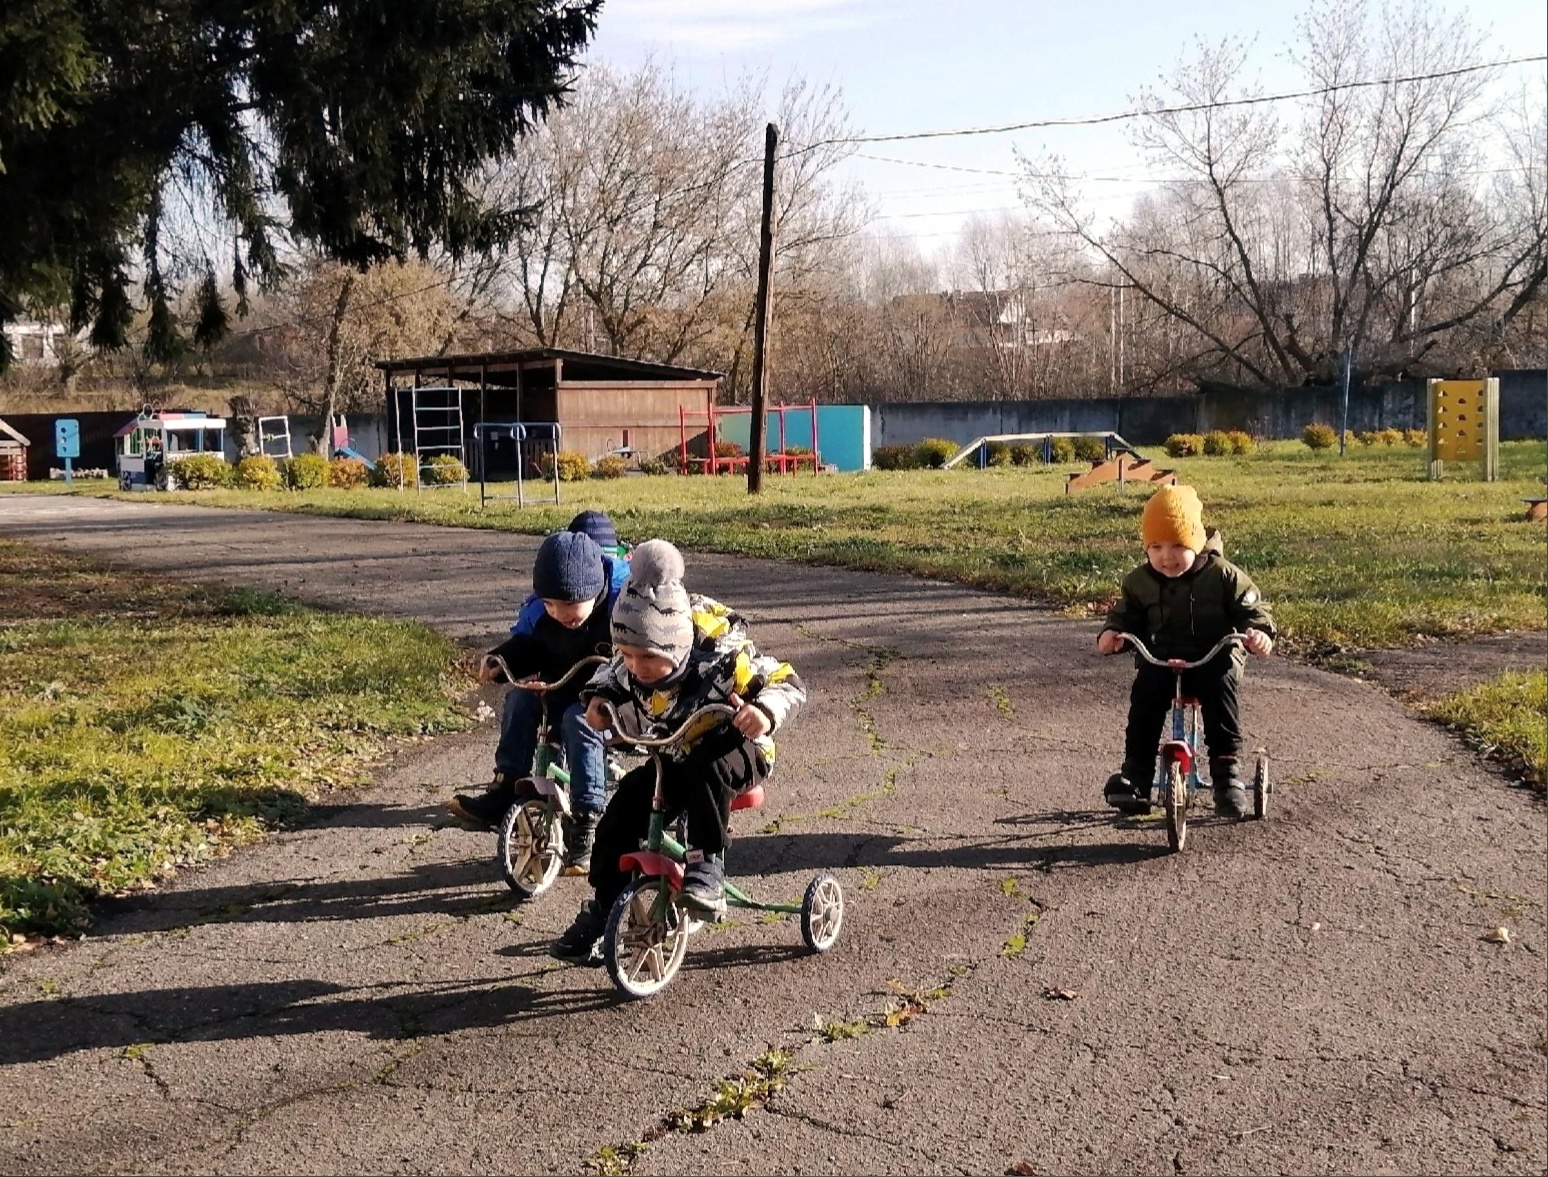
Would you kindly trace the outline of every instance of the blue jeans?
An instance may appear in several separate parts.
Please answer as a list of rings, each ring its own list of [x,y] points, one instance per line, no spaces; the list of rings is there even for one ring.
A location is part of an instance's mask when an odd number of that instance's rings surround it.
[[[561,740],[568,769],[571,775],[570,793],[572,812],[600,814],[606,803],[605,747],[601,734],[585,723],[583,706],[578,701],[565,710],[560,722]],[[542,706],[542,697],[524,689],[512,689],[507,693],[502,714],[501,735],[495,751],[495,769],[509,779],[519,779],[531,775]]]

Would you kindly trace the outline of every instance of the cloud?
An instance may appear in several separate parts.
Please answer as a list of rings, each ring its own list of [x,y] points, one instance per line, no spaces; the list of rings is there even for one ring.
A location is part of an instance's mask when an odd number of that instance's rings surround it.
[[[861,16],[859,0],[756,0],[755,4],[739,0],[609,0],[602,10],[602,24],[611,31],[654,42],[668,43],[685,48],[720,51],[741,49],[791,40],[817,32],[859,27],[868,22]]]

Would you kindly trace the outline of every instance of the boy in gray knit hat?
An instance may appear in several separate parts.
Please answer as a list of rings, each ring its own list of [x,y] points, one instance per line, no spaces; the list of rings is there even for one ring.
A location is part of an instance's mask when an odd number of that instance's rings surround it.
[[[601,702],[612,703],[625,730],[651,739],[675,730],[693,711],[707,703],[726,703],[738,709],[732,718],[687,736],[664,764],[663,787],[669,820],[686,811],[691,850],[682,890],[683,902],[713,920],[725,912],[723,856],[729,840],[730,802],[740,792],[767,779],[775,759],[773,733],[791,720],[805,699],[805,686],[789,664],[759,653],[747,636],[745,621],[724,606],[684,589],[682,553],[665,540],[652,540],[633,550],[630,573],[612,613],[613,658],[583,689],[587,723],[600,731],[610,726]],[[595,961],[609,910],[630,879],[618,863],[648,833],[655,786],[654,768],[647,763],[624,776],[597,826],[589,876],[595,894],[555,945],[554,954],[564,959]]]

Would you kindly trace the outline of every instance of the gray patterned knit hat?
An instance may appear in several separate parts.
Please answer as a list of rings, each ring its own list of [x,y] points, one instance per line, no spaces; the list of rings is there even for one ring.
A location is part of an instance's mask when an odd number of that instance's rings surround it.
[[[631,555],[629,575],[612,611],[611,627],[614,644],[640,648],[670,658],[675,667],[682,664],[692,645],[694,632],[688,595],[682,583],[684,563],[681,553],[669,541],[654,539],[641,544]]]

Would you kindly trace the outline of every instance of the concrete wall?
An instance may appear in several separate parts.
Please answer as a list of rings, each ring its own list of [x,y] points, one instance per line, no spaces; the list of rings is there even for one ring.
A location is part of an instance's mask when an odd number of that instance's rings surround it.
[[[1116,432],[1135,445],[1158,445],[1174,432],[1202,433],[1214,429],[1240,429],[1269,438],[1295,438],[1312,421],[1338,426],[1340,418],[1339,390],[1325,387],[1298,387],[1266,393],[1214,392],[1185,397],[1065,399],[1001,402],[890,403],[873,407],[875,445],[911,445],[927,437],[943,437],[963,445],[984,435],[1045,432]],[[1351,390],[1348,425],[1352,433],[1387,428],[1425,428],[1427,412],[1426,382],[1416,380],[1357,386]],[[1541,439],[1548,435],[1548,372],[1540,369],[1499,372],[1501,440]]]

